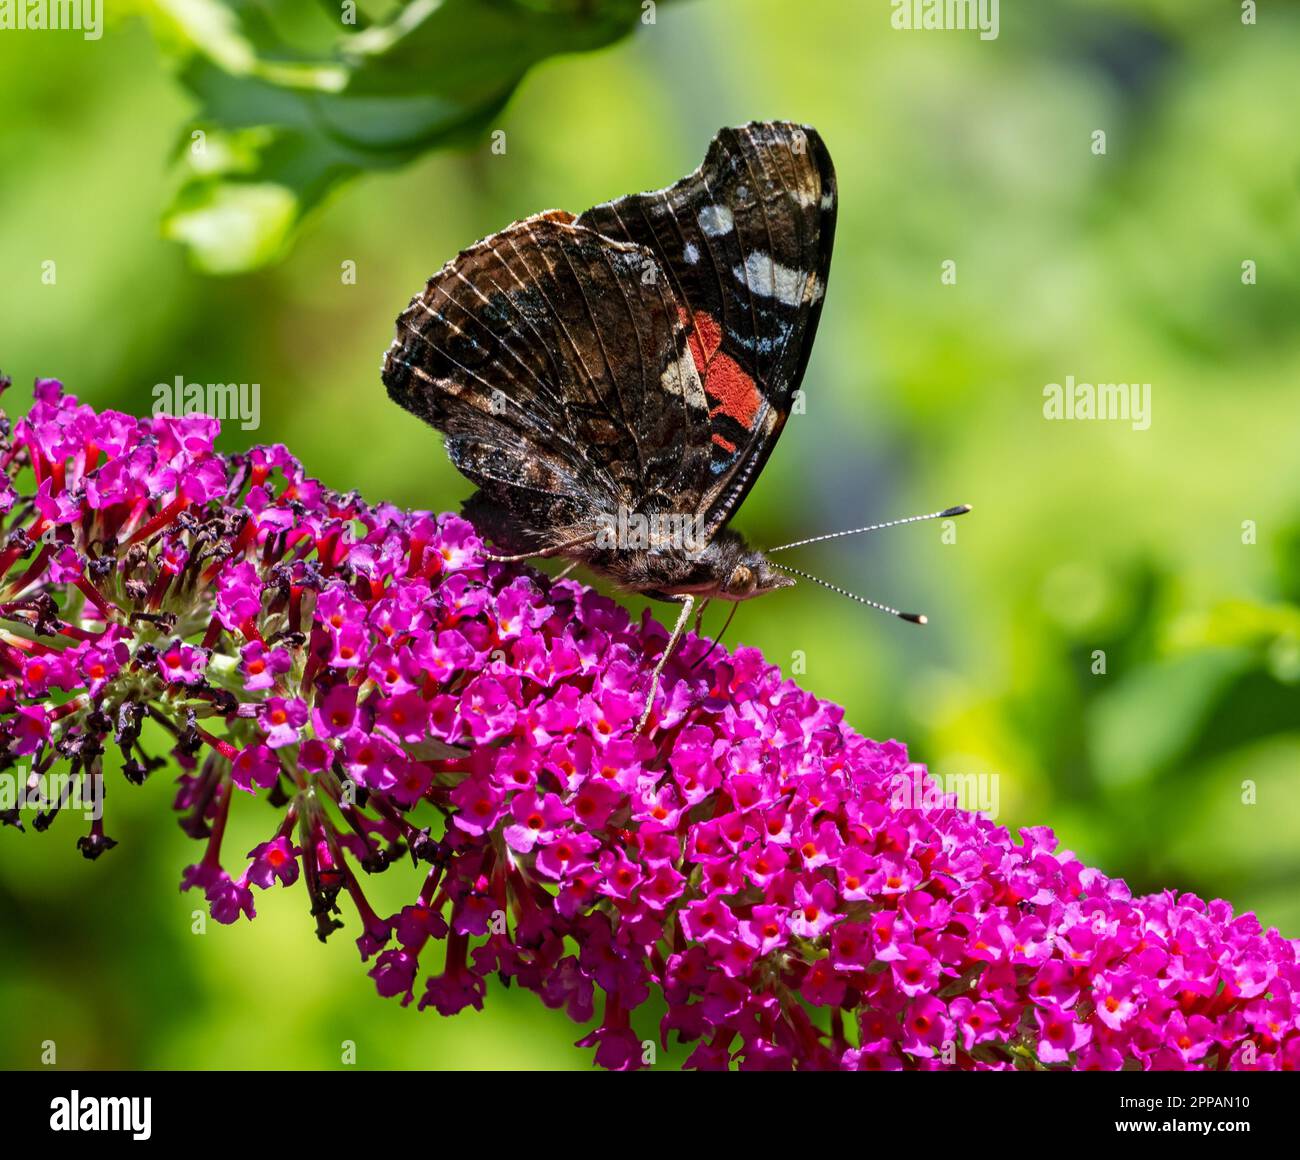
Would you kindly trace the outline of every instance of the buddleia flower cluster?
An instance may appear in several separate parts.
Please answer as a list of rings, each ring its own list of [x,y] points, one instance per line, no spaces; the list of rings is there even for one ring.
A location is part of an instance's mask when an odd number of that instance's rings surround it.
[[[324,489],[279,445],[224,457],[213,450],[219,424],[205,416],[138,418],[81,404],[53,381],[38,381],[29,413],[1,427],[0,730],[5,823],[30,833],[97,802],[76,844],[91,859],[115,845],[104,820],[124,782],[158,795],[158,780],[175,777],[174,810],[200,850],[180,879],[223,924],[254,918],[259,891],[301,890],[320,939],[347,925],[380,995],[444,1015],[482,1006],[503,982],[525,987],[588,1029],[580,1040],[607,1069],[644,1067],[658,1041],[689,1044],[688,1067],[712,1069],[1284,1069],[1300,1062],[1300,946],[1222,903],[1171,891],[1143,898],[1060,848],[1045,827],[1012,834],[942,796],[898,742],[873,742],[847,727],[840,709],[800,689],[750,647],[728,653],[690,635],[670,662],[645,730],[636,727],[666,632],[650,617],[634,624],[618,604],[575,582],[488,561],[472,527],[456,516],[404,511]],[[249,851],[230,847],[227,822],[254,797],[276,807],[264,839]],[[410,878],[410,904],[388,915],[367,901],[367,879],[383,871]],[[935,790],[900,801],[900,784]]]

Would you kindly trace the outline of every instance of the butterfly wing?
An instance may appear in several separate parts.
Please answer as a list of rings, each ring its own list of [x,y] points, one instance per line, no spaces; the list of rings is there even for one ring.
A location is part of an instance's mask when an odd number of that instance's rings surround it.
[[[690,334],[669,279],[643,245],[606,239],[558,210],[516,223],[470,248],[438,272],[398,319],[397,335],[384,360],[383,378],[392,399],[443,432],[451,461],[482,490],[473,507],[511,528],[511,541],[534,551],[584,535],[619,510],[697,510],[701,495],[681,492],[683,480],[704,481],[708,476],[709,407],[690,349]]]
[[[689,333],[690,349],[704,383],[709,410],[708,476],[696,486],[708,538],[726,523],[748,493],[781,432],[806,369],[828,279],[837,207],[835,175],[829,154],[815,129],[778,121],[722,130],[714,139],[700,168],[669,188],[618,199],[589,209],[575,220],[611,239],[633,242],[651,251],[667,272]]]

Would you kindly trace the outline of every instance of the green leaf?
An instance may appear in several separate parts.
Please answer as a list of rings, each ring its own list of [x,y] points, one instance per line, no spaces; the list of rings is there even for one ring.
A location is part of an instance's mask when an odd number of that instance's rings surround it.
[[[554,54],[593,50],[610,44],[634,28],[642,13],[641,0],[415,0],[379,21],[358,10],[355,26],[341,23],[342,5],[291,0],[273,5],[249,0],[154,0],[155,30],[161,44],[178,62],[178,76],[200,105],[178,149],[179,189],[163,220],[163,233],[187,246],[198,268],[213,274],[239,273],[270,263],[285,254],[306,214],[341,184],[366,171],[397,167],[432,149],[471,142],[489,127],[531,66]]]
[[[1252,650],[1261,656],[1274,679],[1289,684],[1300,683],[1300,606],[1282,603],[1266,605],[1246,600],[1222,601],[1206,613],[1184,616],[1174,624],[1168,635],[1172,651],[1241,648]]]

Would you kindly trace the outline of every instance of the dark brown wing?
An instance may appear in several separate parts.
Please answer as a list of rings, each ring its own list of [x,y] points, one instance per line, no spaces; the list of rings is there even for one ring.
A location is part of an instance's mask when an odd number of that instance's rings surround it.
[[[383,379],[393,399],[443,432],[452,462],[482,489],[476,506],[505,516],[516,525],[513,539],[532,549],[553,545],[625,507],[633,511],[696,511],[700,492],[682,494],[683,481],[708,479],[708,407],[673,287],[648,249],[633,243],[610,241],[557,211],[521,221],[466,250],[434,276],[398,319],[397,335],[384,360]]]
[[[837,193],[832,162],[819,134],[809,127],[777,122],[723,130],[713,139],[702,167],[667,189],[620,198],[587,210],[576,221],[610,238],[634,242],[651,250],[667,271],[691,329],[691,348],[704,381],[710,410],[710,466],[701,508],[709,537],[729,519],[750,489],[780,434],[807,365],[828,278],[836,214]]]

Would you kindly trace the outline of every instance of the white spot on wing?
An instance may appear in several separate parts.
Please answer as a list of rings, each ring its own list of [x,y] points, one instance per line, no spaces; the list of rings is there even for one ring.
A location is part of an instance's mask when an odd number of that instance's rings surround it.
[[[687,350],[680,359],[669,362],[661,376],[661,389],[672,396],[680,398],[685,396],[690,382],[690,377],[695,371],[692,355]]]
[[[699,212],[697,219],[701,230],[708,236],[719,236],[730,232],[734,227],[734,218],[729,208],[723,205],[706,205]]]
[[[733,267],[733,274],[739,282],[747,286],[752,293],[765,297],[774,298],[787,306],[797,306],[802,303],[809,275],[776,262],[765,252],[757,251],[748,255],[744,266]]]
[[[700,255],[699,251],[694,243],[688,243],[685,247],[683,254],[683,260],[688,264],[694,265],[699,262]]]

